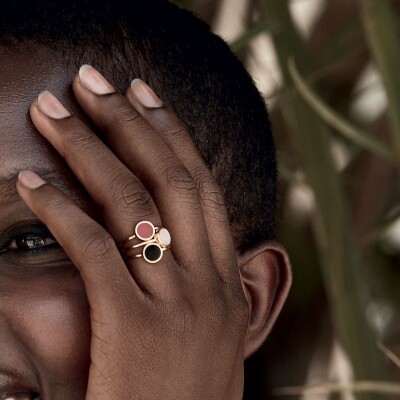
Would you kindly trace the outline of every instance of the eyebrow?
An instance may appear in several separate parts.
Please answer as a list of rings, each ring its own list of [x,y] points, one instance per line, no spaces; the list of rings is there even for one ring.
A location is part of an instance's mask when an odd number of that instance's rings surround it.
[[[15,186],[18,178],[18,174],[21,170],[25,170],[30,168],[22,168],[20,169],[16,169],[12,172],[7,175],[0,175],[0,201],[4,200],[13,201],[20,198]],[[33,168],[29,169],[35,172],[45,180],[48,181],[60,181],[61,174],[49,169],[43,168]]]

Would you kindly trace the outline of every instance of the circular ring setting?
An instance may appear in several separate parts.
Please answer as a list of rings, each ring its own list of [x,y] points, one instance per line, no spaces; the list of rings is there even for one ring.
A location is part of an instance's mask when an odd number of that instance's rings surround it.
[[[153,224],[147,221],[141,221],[136,225],[135,229],[135,233],[138,238],[144,241],[152,239],[155,233],[155,228]]]
[[[156,263],[160,261],[165,251],[169,249],[171,242],[171,236],[168,230],[162,227],[155,227],[150,221],[141,221],[136,225],[134,230],[135,234],[119,244],[119,246],[122,250],[122,254],[124,258],[137,258],[142,257],[149,263]],[[131,254],[131,249],[135,249],[143,247],[142,252],[138,254]],[[132,244],[132,240],[137,239],[141,241],[136,244]]]

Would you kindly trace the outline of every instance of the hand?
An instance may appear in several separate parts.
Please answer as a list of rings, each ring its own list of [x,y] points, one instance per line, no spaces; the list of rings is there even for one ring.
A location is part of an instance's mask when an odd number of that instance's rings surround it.
[[[136,79],[123,96],[93,68],[83,67],[73,81],[73,91],[82,108],[106,136],[110,149],[79,119],[70,113],[47,91],[31,104],[30,115],[39,132],[55,147],[102,211],[105,227],[96,222],[60,190],[29,171],[20,173],[16,188],[27,205],[49,229],[78,269],[84,282],[91,311],[91,364],[86,398],[92,400],[128,399],[155,400],[242,399],[244,349],[248,324],[249,310],[242,287],[232,235],[222,192],[200,156],[188,133],[175,114],[158,99],[148,86]],[[132,235],[134,227],[141,220],[151,221],[154,225],[167,228],[173,237],[171,247],[157,264],[149,264],[142,258],[123,259],[117,244]]]

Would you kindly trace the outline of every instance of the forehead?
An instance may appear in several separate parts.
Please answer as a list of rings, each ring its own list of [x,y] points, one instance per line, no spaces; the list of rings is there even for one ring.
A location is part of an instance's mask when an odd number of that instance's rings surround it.
[[[0,159],[0,207],[4,209],[4,203],[20,200],[15,188],[15,182],[18,172],[23,169],[31,169],[41,174],[63,189],[74,192],[73,175],[59,155],[37,130],[30,119],[29,110],[30,105],[42,90],[48,89],[59,98],[71,112],[78,114],[85,119],[72,93],[71,85],[73,78],[78,71],[65,63],[60,55],[49,49],[37,46],[26,47],[22,46],[17,50],[11,50],[0,46]]]
[[[2,144],[0,149],[1,165],[0,175],[14,173],[19,169],[35,165],[39,168],[44,168],[54,161],[51,155],[50,146],[46,146],[46,142],[36,130],[30,119],[29,112],[29,106],[42,90],[46,89],[50,90],[64,102],[71,103],[68,87],[74,73],[63,67],[62,61],[57,59],[44,49],[38,49],[11,51],[0,47],[0,57],[2,61],[0,65],[0,139]]]

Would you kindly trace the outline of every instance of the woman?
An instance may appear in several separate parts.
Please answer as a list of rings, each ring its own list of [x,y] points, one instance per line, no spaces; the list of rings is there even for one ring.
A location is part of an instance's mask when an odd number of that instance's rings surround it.
[[[279,314],[290,285],[290,267],[284,250],[273,241],[275,204],[275,162],[274,149],[264,104],[247,73],[222,41],[210,33],[205,25],[189,14],[162,0],[134,3],[89,1],[60,4],[44,1],[34,5],[13,3],[2,5],[0,38],[2,62],[0,74],[1,95],[0,262],[0,398],[28,399],[241,399],[243,391],[243,361],[263,343]]]

